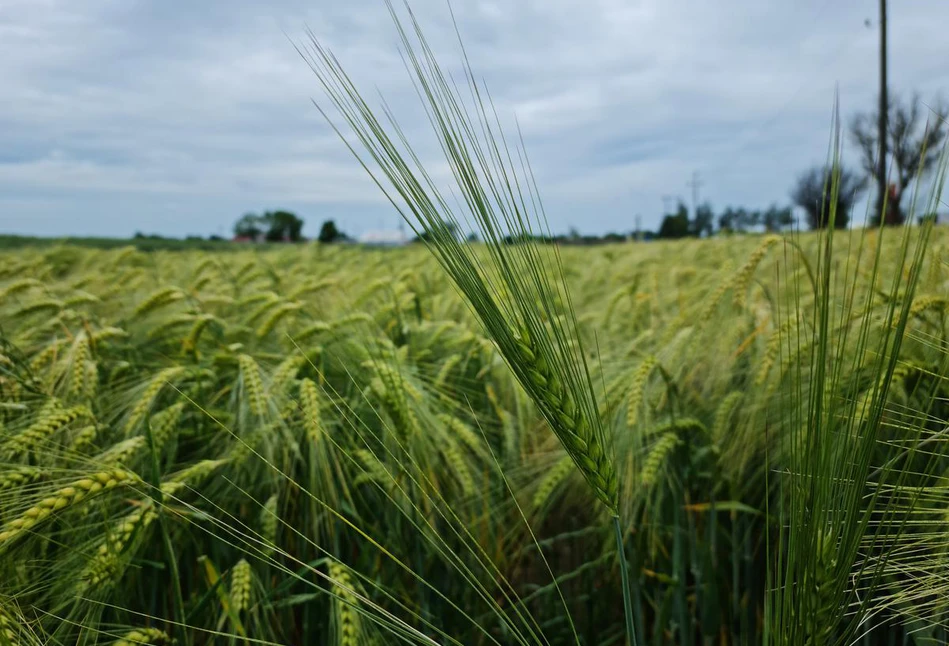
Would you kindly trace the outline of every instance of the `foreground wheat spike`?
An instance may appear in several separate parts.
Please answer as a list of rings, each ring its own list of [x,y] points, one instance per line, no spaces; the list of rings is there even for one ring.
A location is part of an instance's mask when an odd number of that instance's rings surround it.
[[[561,377],[543,358],[543,350],[531,341],[531,336],[525,327],[516,340],[520,362],[528,377],[527,389],[550,423],[553,430],[597,496],[611,512],[616,513],[617,497],[617,479],[612,456],[604,445],[604,434],[595,432],[598,420],[590,418],[589,414],[576,403],[577,393],[565,387]]]
[[[466,113],[456,89],[449,83],[418,32],[419,44],[411,42],[397,18],[397,28],[420,85],[434,91],[425,107],[434,115],[435,133],[445,147],[446,157],[468,206],[466,215],[478,224],[490,253],[488,266],[449,231],[449,224],[457,226],[459,221],[429,179],[407,141],[400,139],[404,149],[397,148],[368,109],[335,58],[314,39],[305,57],[325,87],[327,95],[378,165],[392,190],[384,190],[414,230],[427,232],[431,250],[463,294],[508,365],[534,401],[600,501],[615,515],[617,508],[617,481],[609,437],[601,419],[586,365],[576,323],[557,260],[530,241],[533,214],[528,212],[531,200],[514,186],[532,186],[530,178],[519,178],[500,135],[486,134],[480,139],[476,132],[497,132],[498,125],[488,118],[487,107],[475,100],[473,115]],[[505,234],[526,242],[509,245]],[[382,176],[376,182],[384,187]]]
[[[313,36],[310,47],[301,53],[322,84],[327,97],[367,153],[364,160],[347,140],[346,144],[414,231],[427,236],[426,243],[455,285],[594,493],[611,515],[620,560],[627,639],[635,646],[636,642],[622,528],[618,512],[618,485],[611,435],[601,416],[577,321],[558,254],[534,242],[532,225],[546,219],[523,149],[511,153],[493,106],[465,60],[464,69],[471,93],[471,106],[462,99],[458,85],[443,72],[409,9],[410,28],[402,23],[391,2],[386,1],[399,35],[406,64],[454,178],[464,214],[455,214],[390,113],[385,112],[394,133],[390,135],[370,109],[336,58]],[[452,232],[461,229],[460,221],[476,223],[488,257],[477,255]],[[346,139],[321,107],[336,132]]]

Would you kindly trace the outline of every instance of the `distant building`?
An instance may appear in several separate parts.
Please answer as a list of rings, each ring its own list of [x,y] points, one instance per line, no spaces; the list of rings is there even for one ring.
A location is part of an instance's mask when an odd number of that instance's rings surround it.
[[[247,235],[238,236],[234,236],[231,240],[231,242],[238,243],[259,243],[264,241],[266,236],[262,233],[255,236]]]
[[[407,244],[408,240],[404,232],[399,230],[369,230],[358,237],[358,243],[369,246],[383,246],[387,247],[396,246],[401,246]]]

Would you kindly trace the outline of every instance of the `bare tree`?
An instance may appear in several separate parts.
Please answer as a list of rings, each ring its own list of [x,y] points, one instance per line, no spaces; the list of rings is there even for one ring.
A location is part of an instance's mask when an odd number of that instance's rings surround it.
[[[832,216],[835,228],[845,228],[849,222],[850,212],[856,200],[856,196],[863,188],[864,182],[851,172],[838,166],[837,168],[813,167],[799,177],[790,195],[793,202],[805,211],[809,226],[813,229],[826,228]],[[833,197],[837,197],[834,205]]]
[[[903,103],[897,96],[888,101],[887,116],[887,141],[890,159],[895,175],[887,202],[886,224],[902,224],[906,217],[901,208],[902,197],[910,183],[927,172],[938,159],[940,149],[947,136],[947,118],[949,114],[949,106],[940,100],[925,108],[933,111],[924,119],[924,107],[918,93],[914,93],[909,103]],[[876,173],[879,153],[878,128],[879,115],[876,111],[869,113],[858,113],[851,122],[850,133],[860,152],[862,167],[871,177]],[[873,213],[872,225],[879,224],[880,216],[883,212],[883,195],[877,195],[877,207]]]

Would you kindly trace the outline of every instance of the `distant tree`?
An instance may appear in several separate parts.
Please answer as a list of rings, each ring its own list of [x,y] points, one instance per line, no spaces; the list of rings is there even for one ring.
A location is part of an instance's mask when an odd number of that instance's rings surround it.
[[[715,216],[711,205],[707,202],[698,206],[693,219],[690,223],[690,234],[697,237],[710,236],[714,233]]]
[[[479,241],[478,233],[474,232],[470,232],[466,237],[466,241],[470,243],[475,243]]]
[[[759,226],[762,222],[762,213],[757,210],[752,210],[740,209],[740,222],[742,230],[748,230]]]
[[[290,212],[279,210],[274,212],[266,212],[262,218],[267,227],[266,236],[267,240],[273,242],[285,241],[292,242],[298,242],[301,238],[301,234],[304,223],[302,219]]]
[[[739,230],[739,211],[730,206],[723,211],[719,217],[719,230],[723,232],[734,232]]]
[[[322,243],[331,243],[338,242],[346,238],[342,232],[340,232],[333,220],[327,220],[322,223],[318,237],[318,241]]]
[[[566,236],[562,236],[551,237],[543,235],[533,235],[526,232],[522,232],[513,235],[509,234],[502,237],[502,242],[508,245],[523,244],[527,243],[548,244],[552,242],[562,242],[566,240]]]
[[[719,217],[719,229],[724,232],[744,232],[758,226],[762,221],[762,215],[760,211],[749,210],[742,207],[734,207],[728,206]]]
[[[253,213],[247,213],[236,222],[234,228],[234,236],[241,238],[248,238],[256,240],[263,236],[267,241],[276,242],[284,241],[297,242],[301,239],[301,234],[304,223],[302,219],[288,211],[279,210],[274,212],[268,211],[261,215]]]
[[[846,228],[849,221],[850,212],[856,200],[857,194],[862,190],[863,182],[849,171],[839,166],[835,168],[815,167],[800,175],[791,192],[791,198],[794,204],[803,209],[806,213],[808,224],[812,229],[824,228],[829,224],[830,214],[834,211],[834,228]],[[836,206],[832,210],[832,197],[836,193]]]
[[[939,99],[932,107],[932,114],[925,117],[919,93],[915,93],[906,104],[895,95],[887,108],[888,130],[887,134],[889,157],[896,175],[893,179],[896,188],[890,192],[890,197],[895,203],[889,204],[884,224],[901,224],[907,219],[901,208],[902,197],[913,180],[929,171],[937,161],[949,130],[946,123],[949,116],[949,106]],[[850,124],[850,135],[860,152],[861,163],[865,172],[871,177],[876,176],[879,152],[878,124],[879,111],[856,114]],[[879,225],[883,208],[882,195],[877,195],[876,207],[872,213],[871,224]]]
[[[768,209],[761,214],[761,221],[767,231],[772,232],[780,231],[786,228],[791,227],[794,223],[794,218],[791,206],[780,208],[775,204],[771,204]]]
[[[675,214],[665,214],[658,233],[658,238],[674,239],[686,237],[690,234],[690,224],[688,216],[688,210],[684,203],[679,202],[678,206]]]
[[[255,239],[265,232],[264,223],[261,217],[254,213],[246,213],[234,224],[234,236],[242,238],[250,238]]]

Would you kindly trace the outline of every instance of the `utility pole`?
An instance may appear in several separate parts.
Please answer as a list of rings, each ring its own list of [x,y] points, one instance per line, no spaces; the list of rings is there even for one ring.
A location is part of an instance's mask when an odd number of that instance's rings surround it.
[[[693,171],[692,178],[686,185],[692,189],[692,213],[694,219],[697,214],[698,194],[699,188],[704,182],[701,181],[698,176],[699,175],[698,171]]]
[[[638,213],[635,217],[635,227],[636,225],[635,234],[635,240],[640,242],[641,238],[641,217]]]
[[[886,177],[887,165],[887,132],[888,110],[887,63],[887,23],[886,0],[880,0],[880,96],[878,133],[879,143],[879,163],[877,175],[878,191],[878,212],[881,222],[885,221],[884,205],[887,193]]]

